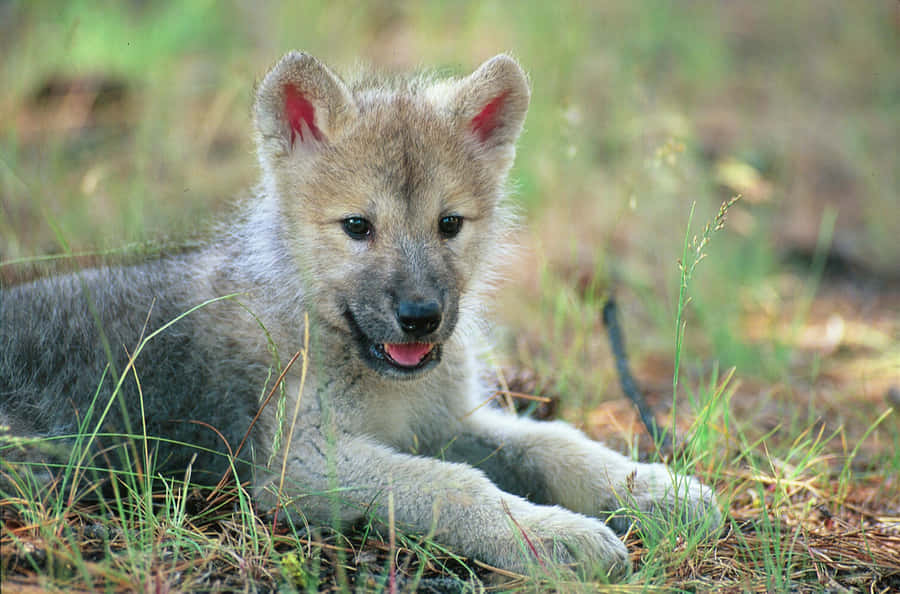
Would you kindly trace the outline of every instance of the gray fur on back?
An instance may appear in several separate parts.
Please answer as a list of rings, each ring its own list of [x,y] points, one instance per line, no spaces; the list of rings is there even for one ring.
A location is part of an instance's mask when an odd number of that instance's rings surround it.
[[[103,426],[104,432],[123,432],[128,428],[136,435],[141,435],[141,402],[138,391],[139,380],[148,434],[199,446],[197,450],[159,442],[159,469],[183,472],[195,452],[199,474],[220,475],[228,466],[227,458],[201,450],[227,451],[221,439],[210,428],[190,421],[200,421],[218,429],[234,448],[238,444],[258,406],[258,397],[265,387],[268,368],[264,341],[257,346],[264,356],[248,358],[247,348],[232,341],[197,340],[207,326],[236,312],[237,302],[220,301],[179,319],[143,345],[141,340],[212,296],[201,294],[193,283],[193,262],[203,257],[197,253],[187,253],[124,268],[99,268],[0,289],[0,418],[7,419],[14,433],[43,436],[74,435],[97,394],[93,415],[86,428],[92,430],[113,393],[119,375],[126,371],[130,353],[142,348],[125,378]],[[100,446],[111,446],[109,438],[100,440]]]

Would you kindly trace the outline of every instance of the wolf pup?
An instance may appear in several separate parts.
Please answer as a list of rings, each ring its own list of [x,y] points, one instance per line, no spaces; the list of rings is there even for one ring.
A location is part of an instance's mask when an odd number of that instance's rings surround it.
[[[427,75],[397,80],[344,80],[312,56],[294,51],[281,59],[258,85],[253,112],[262,183],[240,217],[205,246],[131,266],[96,268],[1,289],[0,296],[0,420],[14,435],[72,436],[86,417],[88,430],[103,429],[91,443],[90,465],[115,464],[116,434],[163,437],[153,449],[155,468],[183,474],[191,464],[193,480],[216,481],[229,466],[225,441],[233,450],[253,425],[242,455],[260,507],[281,504],[315,524],[351,523],[367,515],[386,518],[391,495],[395,520],[404,529],[428,534],[449,548],[501,568],[524,572],[537,560],[576,565],[583,574],[619,576],[629,567],[626,547],[604,520],[622,508],[678,517],[711,527],[720,522],[713,492],[691,478],[675,476],[662,464],[638,464],[591,440],[568,424],[535,422],[483,405],[489,393],[479,382],[483,338],[478,320],[513,221],[504,194],[530,96],[527,77],[513,58],[499,54],[465,78],[439,80]],[[19,456],[51,465],[67,459],[62,453],[30,452]],[[265,407],[252,424],[263,397],[274,387],[284,403]],[[280,389],[273,384],[288,359],[300,350],[303,357],[288,369]],[[9,460],[20,450],[7,448],[3,456]]]

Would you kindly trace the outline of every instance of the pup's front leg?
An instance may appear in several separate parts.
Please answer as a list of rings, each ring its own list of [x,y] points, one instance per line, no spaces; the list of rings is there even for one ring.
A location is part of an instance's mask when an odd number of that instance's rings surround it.
[[[711,532],[720,526],[721,518],[713,490],[690,477],[675,475],[665,465],[637,463],[597,442],[591,440],[578,430],[562,422],[549,423],[520,418],[498,410],[482,409],[464,419],[464,434],[455,436],[442,453],[445,459],[467,462],[484,470],[501,488],[542,504],[554,504],[591,516],[605,518],[623,508],[668,518],[679,517],[690,526]],[[615,516],[610,521],[615,529],[622,531],[631,523],[627,517]]]
[[[433,535],[434,540],[457,552],[512,571],[524,572],[537,564],[532,545],[543,563],[574,564],[579,573],[588,577],[605,575],[611,578],[621,577],[628,569],[627,550],[614,532],[601,521],[555,506],[537,505],[500,489],[480,471],[467,465],[400,453],[369,438],[344,435],[328,441],[319,435],[306,435],[292,446],[286,469],[290,480],[283,490],[293,499],[289,506],[316,524],[330,524],[336,513],[342,523],[352,522],[370,513],[383,520],[388,517],[390,499],[398,528]],[[277,474],[257,476],[257,498],[263,505],[276,503]]]

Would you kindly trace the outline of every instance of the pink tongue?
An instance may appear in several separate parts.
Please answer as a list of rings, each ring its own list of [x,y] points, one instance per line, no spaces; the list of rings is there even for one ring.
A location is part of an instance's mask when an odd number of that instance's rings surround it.
[[[423,343],[399,344],[392,344],[386,343],[384,346],[385,351],[393,361],[404,366],[414,366],[420,363],[422,360],[433,348],[431,344]]]

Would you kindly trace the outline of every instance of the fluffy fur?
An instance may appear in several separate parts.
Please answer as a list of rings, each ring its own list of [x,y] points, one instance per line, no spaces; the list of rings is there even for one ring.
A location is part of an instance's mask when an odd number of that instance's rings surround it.
[[[227,467],[226,449],[211,425],[234,447],[239,442],[281,366],[309,340],[304,381],[299,363],[290,369],[284,384],[285,409],[300,411],[287,452],[275,405],[264,409],[251,435],[247,468],[260,506],[273,506],[281,499],[312,523],[352,522],[367,514],[386,518],[388,495],[393,494],[396,522],[406,529],[428,534],[459,552],[510,570],[525,571],[535,562],[521,530],[546,562],[575,563],[584,574],[623,575],[629,563],[625,546],[602,519],[624,506],[719,524],[713,492],[692,479],[674,476],[662,465],[638,464],[595,442],[565,423],[537,423],[483,405],[486,394],[479,382],[480,315],[512,220],[503,197],[529,100],[527,77],[512,58],[500,54],[466,78],[437,80],[427,76],[390,82],[370,77],[347,83],[310,55],[292,52],[279,61],[258,85],[254,113],[262,183],[242,216],[205,247],[132,267],[93,269],[0,290],[0,419],[18,435],[72,435],[98,392],[94,423],[115,391],[104,429],[139,433],[142,395],[148,433],[204,449],[160,442],[155,455],[159,469],[181,473],[197,453],[192,476],[214,482]],[[388,355],[398,345],[427,352],[418,365],[400,365]],[[142,338],[168,324],[143,349],[116,391],[115,387]],[[118,442],[105,436],[95,446],[102,463]],[[283,493],[275,492],[282,463],[288,471]],[[202,302],[237,294],[206,305],[171,323]]]

